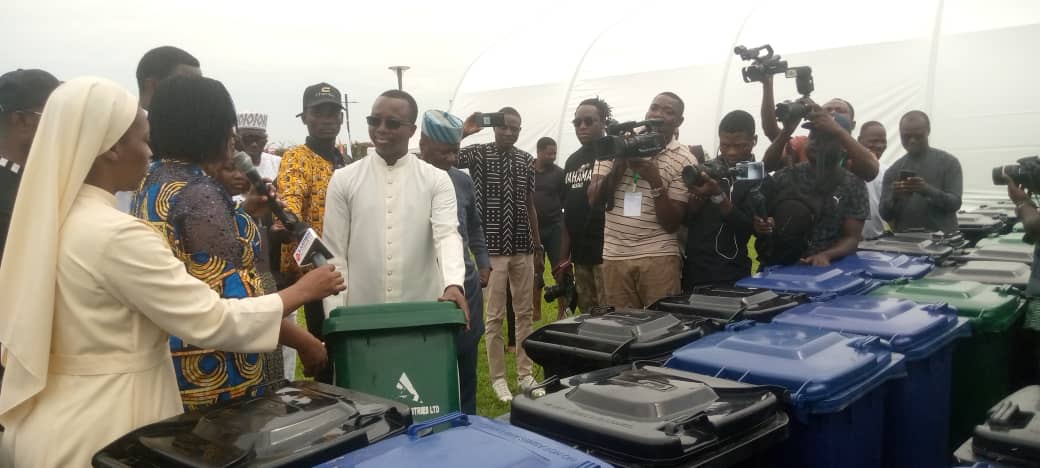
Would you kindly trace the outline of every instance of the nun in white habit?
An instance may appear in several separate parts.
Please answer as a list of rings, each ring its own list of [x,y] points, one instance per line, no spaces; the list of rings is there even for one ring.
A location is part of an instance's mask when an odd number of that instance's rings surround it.
[[[181,413],[181,403],[169,349],[168,332],[198,345],[238,352],[261,352],[275,349],[282,317],[304,304],[344,289],[342,276],[328,267],[318,269],[278,294],[240,300],[223,300],[207,285],[190,276],[162,239],[148,224],[116,209],[114,192],[135,190],[146,173],[149,157],[147,119],[138,106],[138,100],[116,84],[101,78],[81,78],[64,83],[51,95],[42,116],[19,190],[32,195],[17,198],[4,259],[0,272],[0,294],[5,304],[0,310],[0,342],[7,371],[0,392],[0,423],[7,429],[0,441],[0,466],[35,467],[88,467],[93,454],[110,442],[135,428]]]

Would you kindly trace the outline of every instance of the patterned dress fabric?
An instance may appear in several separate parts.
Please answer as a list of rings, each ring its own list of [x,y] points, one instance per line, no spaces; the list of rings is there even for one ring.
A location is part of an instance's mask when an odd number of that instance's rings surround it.
[[[264,291],[255,263],[260,251],[260,232],[252,218],[233,202],[229,193],[198,166],[174,160],[158,160],[152,164],[139,192],[135,195],[131,206],[132,214],[150,223],[165,239],[176,257],[184,263],[189,274],[205,282],[224,299],[244,298],[262,295]],[[177,337],[170,336],[170,345],[183,404],[187,411],[251,393],[264,381],[264,361],[259,354],[233,353],[195,347]]]

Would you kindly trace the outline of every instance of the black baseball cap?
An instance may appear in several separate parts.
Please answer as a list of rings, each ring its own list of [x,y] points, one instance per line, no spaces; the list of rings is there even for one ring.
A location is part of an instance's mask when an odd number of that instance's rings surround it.
[[[20,69],[0,75],[0,113],[6,113],[41,107],[45,104],[50,94],[60,83],[54,76],[45,71],[37,69]]]
[[[328,103],[334,104],[341,109],[343,108],[342,97],[340,91],[330,84],[323,82],[306,87],[303,96],[302,103],[304,112],[308,108],[318,105]],[[296,116],[299,117],[304,113],[302,112]]]

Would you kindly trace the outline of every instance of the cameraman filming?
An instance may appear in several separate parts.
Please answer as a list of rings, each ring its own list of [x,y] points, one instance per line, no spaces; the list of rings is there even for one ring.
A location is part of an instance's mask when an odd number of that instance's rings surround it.
[[[712,178],[702,170],[699,179],[700,185],[691,185],[685,223],[688,227],[682,282],[683,291],[689,291],[698,285],[711,283],[734,282],[751,274],[752,263],[748,254],[748,244],[753,228],[752,214],[745,208],[750,191],[759,181],[737,180],[731,177],[718,180]],[[736,110],[727,114],[719,123],[719,155],[710,163],[730,170],[739,163],[754,161],[753,149],[757,141],[754,117],[743,110]]]
[[[1026,290],[1026,294],[1030,299],[1027,307],[1023,326],[1027,333],[1025,341],[1032,344],[1030,350],[1032,365],[1032,369],[1026,369],[1026,374],[1031,376],[1034,384],[1037,376],[1040,376],[1040,244],[1035,242],[1040,236],[1040,213],[1031,195],[1026,193],[1021,184],[1008,175],[1005,168],[1004,174],[1009,198],[1015,205],[1016,214],[1023,224],[1025,231],[1025,241],[1034,244],[1034,250],[1031,275]]]
[[[754,217],[754,229],[757,236],[756,247],[762,265],[772,265],[798,263],[822,266],[856,251],[865,219],[869,216],[868,194],[864,182],[844,168],[847,150],[843,143],[850,135],[852,124],[844,115],[828,113],[814,104],[806,119],[810,131],[807,151],[808,161],[781,170],[763,182],[761,192],[767,202],[768,218]],[[800,117],[784,122],[781,134],[770,146],[770,151],[779,151],[801,121]]]
[[[763,95],[761,110],[761,116],[764,133],[773,141],[780,137],[787,137],[787,142],[775,149],[771,148],[764,154],[763,159],[766,170],[772,172],[783,168],[783,151],[786,144],[791,139],[791,135],[785,135],[779,128],[777,124],[774,98],[773,75],[768,74],[762,77]],[[873,180],[878,176],[880,169],[878,158],[867,148],[849,134],[840,137],[841,145],[848,155],[847,160],[849,170],[864,181],[869,182]],[[850,102],[840,98],[834,98],[823,105],[822,110],[832,115],[842,115],[849,123],[849,133],[855,128],[855,112]],[[803,161],[796,160],[793,155],[789,165],[793,166]]]
[[[657,154],[648,158],[625,158],[597,161],[587,196],[591,206],[601,206],[611,197],[614,205],[606,213],[603,251],[604,305],[629,308],[643,308],[662,298],[679,292],[680,259],[677,232],[686,208],[688,191],[682,179],[682,171],[685,166],[695,166],[697,162],[689,149],[674,138],[675,132],[683,122],[684,102],[672,92],[664,92],[654,98],[646,114],[646,119],[658,119],[662,122],[655,130],[668,144]]]

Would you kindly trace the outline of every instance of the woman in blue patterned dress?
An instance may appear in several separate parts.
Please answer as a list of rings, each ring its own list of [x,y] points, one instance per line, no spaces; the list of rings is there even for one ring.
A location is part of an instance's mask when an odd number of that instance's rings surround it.
[[[224,298],[242,298],[262,295],[264,291],[256,266],[261,237],[253,216],[262,216],[265,199],[253,196],[247,202],[236,204],[229,193],[213,176],[231,165],[236,114],[229,93],[219,81],[198,77],[171,77],[160,84],[150,105],[151,143],[155,158],[132,205],[132,214],[151,223],[166,239],[174,254],[182,260],[191,275],[205,282]],[[233,353],[197,348],[172,336],[170,343],[183,403],[186,409],[193,409],[250,393],[265,380],[264,360],[257,354]],[[298,350],[308,372],[324,366],[327,359],[324,345],[292,322],[283,322],[279,341]]]

